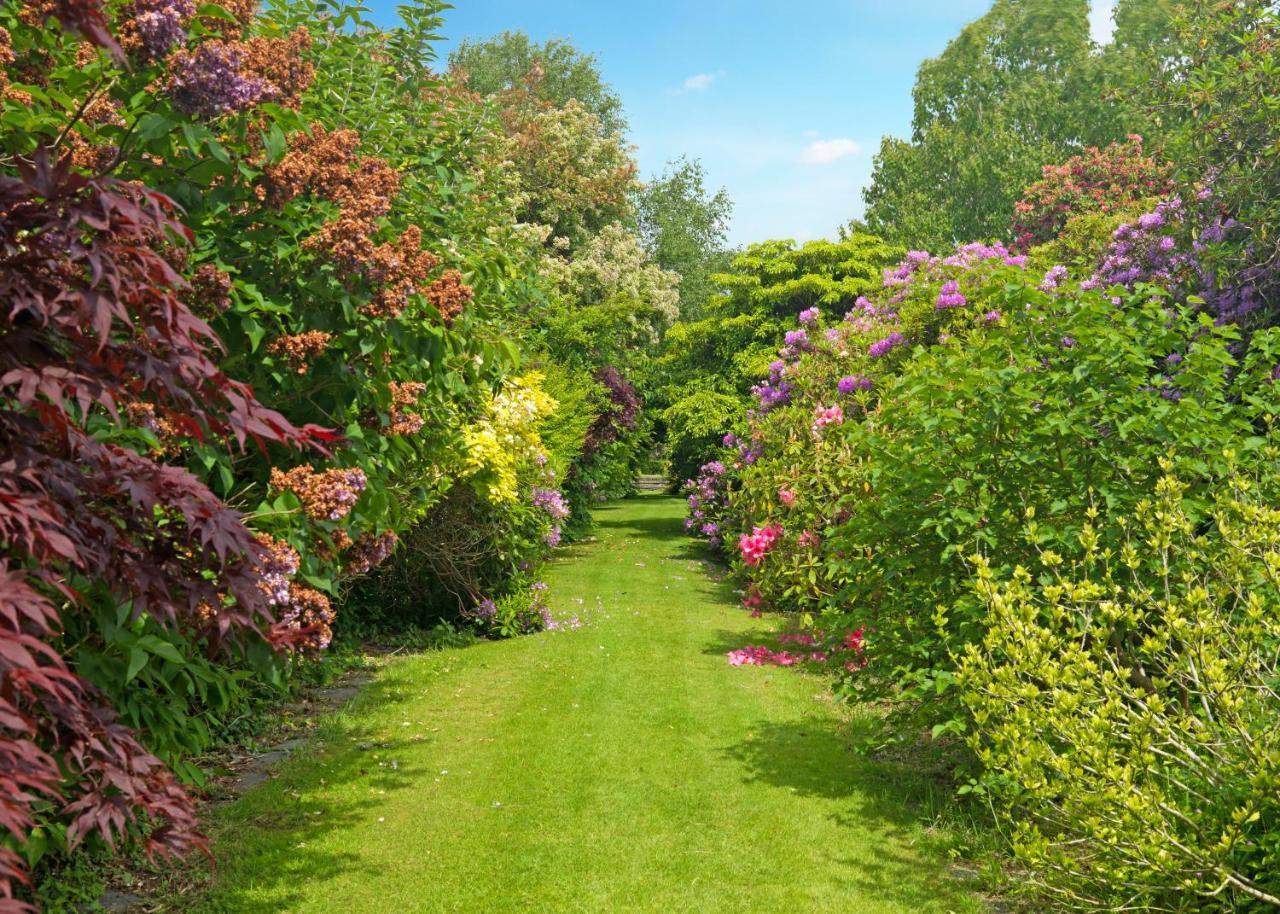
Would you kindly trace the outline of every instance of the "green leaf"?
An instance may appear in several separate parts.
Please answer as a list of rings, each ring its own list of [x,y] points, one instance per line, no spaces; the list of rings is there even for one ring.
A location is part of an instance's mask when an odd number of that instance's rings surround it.
[[[129,661],[125,677],[125,683],[131,682],[146,665],[149,660],[150,656],[147,652],[140,647],[135,646],[130,648],[129,655]]]

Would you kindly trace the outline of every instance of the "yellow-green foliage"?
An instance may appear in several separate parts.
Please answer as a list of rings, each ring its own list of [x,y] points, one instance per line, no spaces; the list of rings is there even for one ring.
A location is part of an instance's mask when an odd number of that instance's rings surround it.
[[[987,608],[989,629],[982,642],[966,648],[959,680],[975,723],[969,742],[991,775],[986,786],[1002,800],[1018,852],[1037,888],[1045,889],[1070,910],[1217,911],[1273,910],[1280,888],[1280,731],[1275,724],[1280,706],[1280,515],[1245,477],[1236,476],[1217,495],[1212,524],[1197,529],[1184,509],[1185,487],[1167,474],[1131,518],[1113,518],[1124,534],[1116,551],[1100,549],[1093,509],[1081,529],[1078,561],[1044,550],[1038,569],[1021,568],[1002,581],[982,557],[976,559],[976,592]]]
[[[500,391],[489,399],[483,416],[464,432],[467,450],[466,467],[470,476],[492,504],[513,503],[519,495],[518,475],[522,465],[548,459],[539,431],[540,422],[556,409],[556,401],[543,390],[544,374],[531,372],[505,383]]]

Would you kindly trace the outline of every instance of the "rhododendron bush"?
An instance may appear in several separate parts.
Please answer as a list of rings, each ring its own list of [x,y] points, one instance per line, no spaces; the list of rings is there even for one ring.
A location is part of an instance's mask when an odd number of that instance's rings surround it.
[[[1141,749],[1149,716],[1174,710],[1153,705],[1101,745],[1083,749],[1092,720],[1065,711],[1038,724],[991,732],[1014,699],[1029,705],[1031,698],[1006,681],[1004,669],[984,673],[986,694],[975,694],[975,645],[1060,679],[1073,667],[1065,652],[1024,650],[1026,615],[993,616],[991,590],[975,587],[975,566],[991,579],[1022,585],[1022,569],[1054,564],[1083,550],[1100,557],[1121,557],[1134,593],[1159,593],[1161,574],[1151,548],[1135,562],[1124,558],[1135,533],[1123,523],[1103,527],[1093,521],[1100,511],[1115,519],[1144,515],[1164,477],[1177,477],[1185,526],[1207,550],[1233,550],[1214,506],[1246,474],[1252,505],[1277,498],[1280,336],[1226,321],[1254,310],[1214,307],[1241,297],[1205,299],[1193,233],[1178,231],[1176,200],[1121,228],[1098,257],[1101,266],[1075,279],[1061,266],[1032,271],[1028,258],[999,245],[964,245],[945,258],[916,251],[885,272],[881,291],[860,297],[842,320],[800,313],[754,393],[747,433],[725,437],[718,457],[688,487],[690,532],[704,537],[734,563],[747,610],[784,612],[825,631],[861,631],[856,665],[830,663],[822,653],[746,645],[729,656],[734,665],[809,665],[825,659],[851,700],[892,700],[879,739],[914,739],[921,731],[974,754],[954,753],[957,765],[974,775],[968,788],[998,797],[1014,822],[1046,824],[1019,836],[1016,850],[1038,872],[1037,887],[1101,911],[1118,898],[1099,873],[1151,866],[1126,887],[1163,902],[1189,890],[1225,900],[1219,911],[1271,894],[1272,833],[1263,828],[1232,832],[1259,852],[1227,855],[1171,812],[1129,809],[1118,785],[1113,790],[1072,773],[1080,768],[1043,763],[1059,779],[1046,785],[1023,766],[1074,735],[1082,751],[1127,754]],[[1183,677],[1166,689],[1161,666],[1177,657],[1133,661],[1140,651],[1157,651],[1121,620],[1103,616],[1097,643],[1117,670],[1135,663],[1155,685],[1133,682],[1172,701],[1180,688],[1196,704],[1218,694]],[[1238,779],[1248,763],[1242,754],[1219,774],[1232,797],[1204,810],[1205,821],[1227,830],[1266,804],[1262,781],[1247,787]],[[1136,841],[1145,828],[1183,841],[1178,864],[1202,874],[1192,890],[1150,859],[1154,846]],[[1242,740],[1280,712],[1270,697],[1231,719],[1214,739]],[[1261,643],[1222,642],[1205,648],[1224,663],[1265,664]],[[1204,604],[1201,624],[1232,625],[1235,609]],[[1212,561],[1186,543],[1183,560],[1196,574],[1214,574]],[[1193,732],[1196,722],[1161,718],[1169,732]],[[1262,555],[1231,553],[1264,576]],[[1099,823],[1125,820],[1127,833],[1115,834]],[[1170,768],[1166,785],[1195,780]],[[1090,843],[1079,849],[1070,838],[1085,832]],[[1065,798],[1077,787],[1091,800]],[[1181,624],[1143,616],[1153,626]]]

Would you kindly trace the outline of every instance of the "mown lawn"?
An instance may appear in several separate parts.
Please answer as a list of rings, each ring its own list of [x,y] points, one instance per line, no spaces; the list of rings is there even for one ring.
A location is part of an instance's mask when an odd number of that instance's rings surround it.
[[[218,811],[214,829],[219,869],[205,897],[174,899],[176,910],[201,912],[351,914],[399,912],[825,912],[916,914],[985,911],[985,907],[949,874],[941,837],[921,828],[916,777],[851,755],[818,679],[792,670],[729,667],[724,652],[761,639],[773,623],[748,617],[728,587],[711,581],[702,549],[681,534],[682,504],[673,498],[645,497],[601,509],[598,541],[565,550],[549,571],[554,611],[585,616],[587,627],[397,660],[272,781]]]

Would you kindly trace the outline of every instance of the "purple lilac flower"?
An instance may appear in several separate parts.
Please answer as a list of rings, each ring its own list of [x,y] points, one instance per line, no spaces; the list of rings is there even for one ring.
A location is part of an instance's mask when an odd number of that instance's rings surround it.
[[[176,107],[190,115],[207,118],[242,112],[271,97],[275,90],[265,79],[243,75],[240,71],[241,55],[237,49],[223,42],[212,40],[199,45],[192,53],[183,55],[168,84]]]
[[[329,515],[329,520],[338,520],[346,516],[359,499],[359,495],[366,488],[367,480],[363,471],[357,468],[333,471],[330,478],[331,486],[331,496],[335,504]]]
[[[142,46],[142,55],[151,61],[163,59],[173,48],[186,41],[185,23],[196,11],[194,0],[136,0],[133,6],[134,21]]]
[[[299,569],[299,554],[285,544],[278,544],[272,548],[265,550],[259,562],[258,572],[261,579],[258,585],[267,593],[269,605],[283,605],[289,602],[290,594],[290,581]]]

